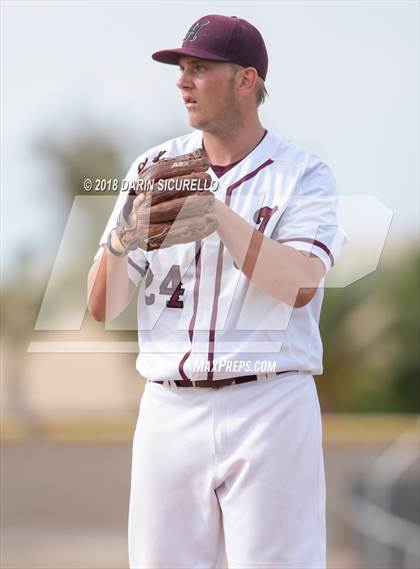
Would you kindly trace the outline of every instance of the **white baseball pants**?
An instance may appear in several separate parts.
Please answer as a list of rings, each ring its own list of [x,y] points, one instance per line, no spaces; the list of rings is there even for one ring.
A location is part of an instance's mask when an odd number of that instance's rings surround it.
[[[172,381],[161,384],[147,382],[141,402],[133,442],[131,488],[129,510],[129,557],[131,569],[248,569],[325,569],[325,486],[320,408],[314,379],[309,373],[295,372],[257,381],[214,389],[208,388],[178,387]]]

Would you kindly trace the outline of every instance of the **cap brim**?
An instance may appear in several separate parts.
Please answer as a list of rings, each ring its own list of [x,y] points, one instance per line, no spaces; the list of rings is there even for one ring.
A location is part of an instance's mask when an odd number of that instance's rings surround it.
[[[164,50],[156,52],[152,54],[152,58],[156,61],[168,64],[177,65],[179,60],[179,56],[187,56],[196,57],[202,59],[214,61],[229,61],[227,58],[215,55],[206,51],[201,49],[187,48],[178,48],[176,49]]]

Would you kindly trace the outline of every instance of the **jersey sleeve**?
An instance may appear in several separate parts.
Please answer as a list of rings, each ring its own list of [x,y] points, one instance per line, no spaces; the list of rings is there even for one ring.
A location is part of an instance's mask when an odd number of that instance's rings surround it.
[[[94,257],[94,262],[101,256],[104,250],[109,232],[115,227],[118,215],[125,201],[130,183],[135,181],[137,178],[137,164],[141,161],[142,157],[139,157],[132,165],[123,181],[122,187],[127,189],[123,191],[120,191],[113,209],[101,237],[99,241],[99,247]],[[146,253],[139,248],[128,253],[128,275],[131,281],[137,286],[140,282],[145,273],[145,269],[147,262]]]
[[[319,159],[312,159],[304,170],[288,203],[283,213],[274,228],[271,238],[281,243],[299,250],[310,252],[321,259],[327,272],[333,267],[339,256],[342,247],[347,240],[347,236],[337,220],[337,206],[336,183],[334,176],[328,166]]]

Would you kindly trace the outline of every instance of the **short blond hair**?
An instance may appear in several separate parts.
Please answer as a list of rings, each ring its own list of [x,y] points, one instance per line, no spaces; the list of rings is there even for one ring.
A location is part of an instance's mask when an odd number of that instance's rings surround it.
[[[255,93],[256,97],[256,104],[258,108],[265,100],[268,95],[268,93],[266,89],[264,80],[259,76],[257,78]],[[244,68],[238,64],[234,63],[230,63],[231,67],[235,74],[241,69]]]
[[[256,94],[256,99],[257,107],[264,103],[266,98],[268,95],[268,93],[266,89],[264,80],[259,76],[258,75],[257,82],[257,87],[255,92]]]

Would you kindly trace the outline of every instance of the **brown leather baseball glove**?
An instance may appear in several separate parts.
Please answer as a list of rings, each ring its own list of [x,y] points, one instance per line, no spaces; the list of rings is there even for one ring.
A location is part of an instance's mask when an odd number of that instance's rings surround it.
[[[119,215],[115,229],[122,246],[126,251],[138,248],[148,251],[168,247],[172,245],[191,242],[204,238],[214,232],[217,226],[216,216],[214,212],[214,195],[210,188],[212,180],[206,172],[210,165],[203,149],[198,149],[190,153],[166,159],[161,157],[162,151],[153,160],[151,165],[146,167],[147,160],[139,165],[137,183],[129,192],[125,203]]]

